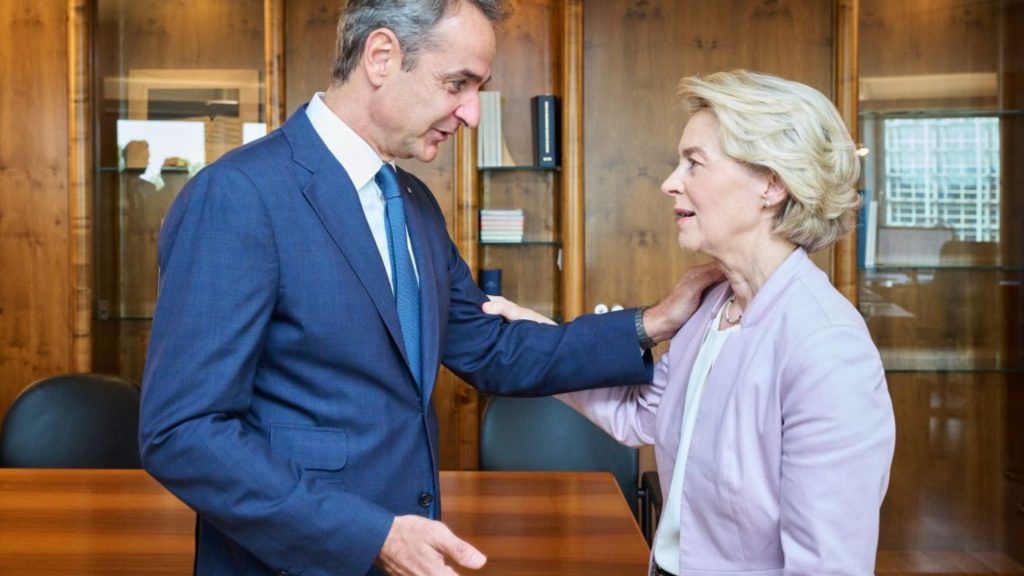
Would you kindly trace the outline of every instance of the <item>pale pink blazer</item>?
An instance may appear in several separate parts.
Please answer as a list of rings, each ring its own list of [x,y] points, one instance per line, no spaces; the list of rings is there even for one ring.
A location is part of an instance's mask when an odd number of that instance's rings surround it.
[[[713,366],[700,403],[683,486],[680,542],[681,576],[741,573],[745,576],[792,575],[872,575],[878,540],[880,506],[886,491],[894,446],[894,416],[881,361],[860,314],[833,286],[802,249],[797,249],[773,274],[744,311],[741,331],[730,336]],[[662,490],[667,498],[679,442],[682,412],[690,371],[707,327],[730,293],[726,283],[711,288],[698,310],[673,339],[669,351],[659,360],[652,385],[583,391],[559,396],[624,444],[636,446],[654,443]]]

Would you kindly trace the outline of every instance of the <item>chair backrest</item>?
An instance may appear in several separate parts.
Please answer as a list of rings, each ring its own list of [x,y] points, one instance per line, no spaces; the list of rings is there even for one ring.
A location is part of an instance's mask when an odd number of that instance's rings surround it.
[[[591,422],[561,401],[551,397],[531,398],[494,397],[489,400],[482,417],[480,440],[480,466],[482,470],[585,471],[607,471],[614,475],[631,509],[637,512],[638,451],[620,444]]]
[[[0,466],[32,468],[140,468],[138,433],[140,390],[139,386],[116,377],[93,374],[68,374],[43,379],[30,384],[17,397],[5,416],[0,434]]]

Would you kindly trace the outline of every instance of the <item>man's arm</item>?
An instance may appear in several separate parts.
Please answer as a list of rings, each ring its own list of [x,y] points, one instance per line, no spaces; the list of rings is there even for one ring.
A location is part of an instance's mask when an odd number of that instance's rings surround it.
[[[364,572],[369,569],[393,523],[393,513],[341,489],[326,490],[323,483],[309,478],[298,465],[272,450],[269,442],[244,419],[253,400],[255,380],[279,288],[277,253],[270,219],[256,185],[243,172],[226,165],[213,165],[195,177],[169,214],[161,242],[161,292],[153,327],[144,380],[140,425],[140,442],[145,469],[215,527],[274,569],[311,575]]]
[[[691,268],[686,272],[672,289],[656,304],[643,310],[642,322],[644,331],[655,343],[670,339],[698,308],[704,291],[713,284],[721,280],[723,276],[716,264],[710,263]],[[554,321],[533,310],[519,305],[500,296],[490,296],[490,301],[483,304],[483,310],[489,314],[500,315],[508,321],[527,320],[539,323],[555,325]]]

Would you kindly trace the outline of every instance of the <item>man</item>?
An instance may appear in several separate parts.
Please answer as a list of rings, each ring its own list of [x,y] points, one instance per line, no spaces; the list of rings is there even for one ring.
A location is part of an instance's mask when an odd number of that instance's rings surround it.
[[[584,318],[561,327],[505,322],[480,310],[484,297],[449,239],[439,206],[421,181],[386,164],[398,157],[432,161],[439,145],[461,125],[476,126],[479,119],[478,89],[489,76],[495,45],[493,25],[504,17],[504,0],[352,0],[340,31],[333,85],[266,138],[232,152],[198,174],[177,199],[161,234],[161,285],[144,380],[140,437],[145,468],[198,513],[196,565],[197,574],[452,574],[445,561],[477,569],[486,558],[437,521],[437,420],[429,399],[440,362],[488,393],[541,395],[585,387],[646,382],[651,378],[650,356],[642,355],[637,336],[667,340],[696,305],[697,284],[676,287],[675,297],[644,313],[629,311]]]

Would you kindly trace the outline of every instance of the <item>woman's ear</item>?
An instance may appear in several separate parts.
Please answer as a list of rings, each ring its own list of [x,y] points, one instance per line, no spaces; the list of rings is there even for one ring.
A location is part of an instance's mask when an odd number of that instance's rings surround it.
[[[772,208],[785,201],[788,197],[788,190],[783,182],[775,172],[771,172],[766,179],[765,187],[761,194],[764,208]]]

